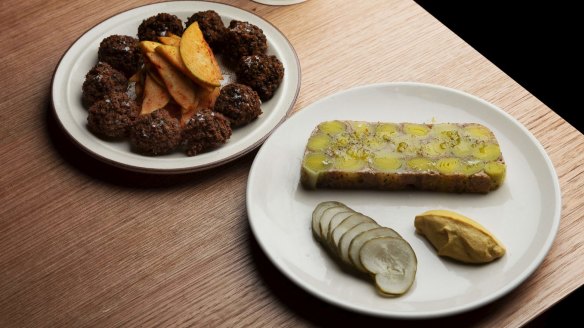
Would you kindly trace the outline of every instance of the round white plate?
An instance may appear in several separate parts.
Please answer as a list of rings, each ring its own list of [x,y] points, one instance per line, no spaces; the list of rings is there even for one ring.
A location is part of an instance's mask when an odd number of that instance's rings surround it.
[[[414,83],[388,83],[360,87],[332,95],[309,106],[291,117],[272,134],[260,149],[251,168],[247,190],[247,209],[252,231],[267,256],[286,276],[309,292],[327,301],[345,308],[372,315],[399,318],[427,318],[449,315],[473,309],[499,298],[519,285],[539,266],[553,243],[560,221],[561,197],[558,179],[552,164],[543,148],[527,129],[505,112],[490,103],[465,93],[439,86]],[[449,122],[479,122],[492,129],[500,144],[507,166],[507,179],[499,189],[488,194],[454,194],[410,191],[392,192],[345,190],[304,190],[299,183],[300,166],[307,139],[316,125],[325,120],[349,120],[432,123]],[[339,267],[311,236],[311,212],[318,203],[327,200],[338,200],[356,210],[372,217],[382,225],[392,227],[410,243],[419,259],[415,284],[404,296],[385,299],[377,294],[371,281],[348,274]],[[483,266],[464,265],[438,257],[431,245],[414,232],[414,216],[430,209],[449,209],[466,215],[478,221],[499,238],[507,248],[507,254],[499,260]]]
[[[119,14],[104,21],[82,35],[67,51],[56,68],[52,85],[52,98],[54,111],[60,124],[72,139],[82,148],[97,158],[116,166],[135,171],[157,173],[180,173],[197,171],[214,167],[243,156],[260,145],[268,136],[286,117],[295,103],[300,87],[300,65],[294,48],[283,34],[273,25],[252,13],[224,4],[200,1],[175,1],[142,6]],[[227,26],[232,19],[247,21],[261,28],[266,36],[268,43],[268,54],[276,55],[284,65],[285,72],[283,81],[272,99],[265,102],[261,106],[263,113],[257,120],[243,127],[234,130],[231,138],[226,144],[210,152],[190,157],[181,152],[177,152],[167,155],[153,157],[145,156],[132,152],[128,140],[114,142],[102,140],[91,133],[86,127],[87,113],[81,102],[81,87],[86,74],[97,62],[97,50],[102,39],[113,34],[119,34],[136,36],[139,24],[148,17],[164,12],[177,15],[184,23],[194,12],[213,9],[220,15]],[[224,72],[224,84],[232,78],[229,72]]]

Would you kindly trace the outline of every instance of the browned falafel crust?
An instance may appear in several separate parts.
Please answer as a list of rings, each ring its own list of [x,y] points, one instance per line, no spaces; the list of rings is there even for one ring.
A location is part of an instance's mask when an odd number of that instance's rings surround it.
[[[219,112],[229,119],[232,127],[239,127],[247,124],[254,120],[262,114],[260,98],[256,92],[249,86],[237,83],[231,83],[222,88],[219,95],[216,100],[213,110]]]
[[[214,112],[209,109],[203,109],[188,120],[183,129],[183,142],[186,148],[186,154],[189,156],[194,156],[203,152],[205,152],[226,143],[231,136],[232,132],[230,125],[229,120],[220,113]]]
[[[130,142],[137,152],[146,155],[160,155],[169,153],[175,150],[181,144],[181,128],[178,119],[171,116],[167,110],[163,109],[159,109],[147,115],[140,115],[131,127],[129,132]]]
[[[237,82],[247,85],[257,92],[261,100],[264,101],[271,99],[281,83],[284,75],[284,67],[280,60],[275,55],[265,55],[260,55],[242,56],[238,63],[236,70]]]
[[[135,37],[124,35],[112,35],[103,39],[100,43],[98,51],[98,60],[110,64],[115,69],[121,72],[128,78],[137,72],[143,66],[143,58],[139,46],[139,40]]]
[[[86,74],[82,87],[82,102],[85,107],[88,108],[96,102],[104,98],[108,94],[114,92],[122,92],[126,90],[128,81],[124,74],[117,70],[107,63],[99,62]]]
[[[195,22],[197,22],[202,32],[206,42],[207,42],[215,54],[222,53],[225,34],[227,33],[227,29],[218,13],[212,10],[195,12],[193,15],[189,17],[186,23],[186,28]]]
[[[224,55],[229,62],[236,63],[241,57],[258,54],[264,54],[268,49],[267,39],[261,28],[248,22],[232,20],[224,37]]]
[[[112,92],[107,95],[101,100],[94,103],[88,110],[87,123],[88,129],[95,134],[102,137],[111,138],[119,138],[127,136],[129,129],[139,114],[140,110],[139,106],[135,100],[130,99],[125,92]]]
[[[157,37],[166,36],[168,32],[181,36],[184,30],[182,21],[175,15],[164,13],[160,13],[150,17],[142,21],[138,28],[138,37],[140,41],[159,41]]]

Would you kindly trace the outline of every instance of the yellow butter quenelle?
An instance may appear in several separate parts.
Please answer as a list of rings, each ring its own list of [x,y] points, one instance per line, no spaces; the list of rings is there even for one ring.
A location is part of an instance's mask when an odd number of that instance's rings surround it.
[[[479,123],[444,123],[434,124],[346,121],[337,120],[322,122],[316,127],[307,141],[301,171],[301,184],[308,189],[325,188],[354,188],[392,190],[415,189],[436,191],[485,193],[497,189],[504,181],[506,174],[506,165],[499,145],[495,136],[491,130]]]
[[[502,243],[485,228],[477,222],[461,214],[446,210],[430,210],[416,216],[414,223],[417,232],[427,238],[437,251],[438,255],[448,257],[466,263],[487,263],[501,257],[505,254],[506,250]]]

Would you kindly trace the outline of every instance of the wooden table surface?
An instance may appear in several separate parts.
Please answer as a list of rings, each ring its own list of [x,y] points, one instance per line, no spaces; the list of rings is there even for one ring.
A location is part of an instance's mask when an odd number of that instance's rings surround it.
[[[411,0],[341,1],[310,0],[297,5],[274,7],[247,1],[222,1],[253,12],[271,22],[287,36],[298,54],[302,70],[302,84],[294,112],[323,97],[354,86],[387,81],[417,81],[447,86],[469,92],[500,107],[528,128],[544,146],[555,167],[560,180],[563,204],[560,230],[549,254],[531,277],[505,297],[474,311],[431,321],[396,321],[364,316],[325,303],[293,284],[270,263],[251,234],[245,204],[246,182],[255,151],[235,161],[209,171],[172,176],[148,175],[128,172],[103,164],[82,152],[61,131],[52,113],[50,87],[52,75],[61,56],[81,34],[108,17],[151,1],[78,1],[2,0],[0,7],[3,52],[0,68],[0,166],[0,327],[171,326],[313,326],[341,324],[400,324],[406,326],[437,324],[518,327],[538,316],[584,283],[584,219],[584,136]]]

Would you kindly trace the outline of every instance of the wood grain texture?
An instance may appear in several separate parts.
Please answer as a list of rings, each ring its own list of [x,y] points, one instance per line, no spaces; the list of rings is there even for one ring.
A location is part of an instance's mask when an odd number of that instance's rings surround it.
[[[304,292],[281,274],[264,255],[251,234],[246,215],[245,192],[247,177],[255,152],[224,166],[202,173],[173,176],[157,176],[126,172],[100,163],[77,148],[59,128],[50,111],[50,85],[53,72],[61,56],[81,34],[109,16],[152,1],[37,1],[3,0],[0,5],[3,52],[0,68],[0,168],[0,327],[115,326],[266,326],[289,327],[343,324],[397,324],[414,327],[435,324],[517,327],[530,321],[584,283],[584,220],[584,136],[413,2],[408,0],[342,1],[311,0],[293,6],[271,7],[248,1],[222,1],[253,12],[274,24],[288,37],[298,53],[302,69],[302,87],[294,111],[298,111],[318,99],[354,86],[387,81],[416,81],[443,85],[468,92],[495,104],[520,121],[541,142],[555,166],[561,185],[563,204],[561,224],[556,241],[541,267],[523,284],[502,299],[471,312],[431,321],[398,321],[367,317],[329,305]]]

